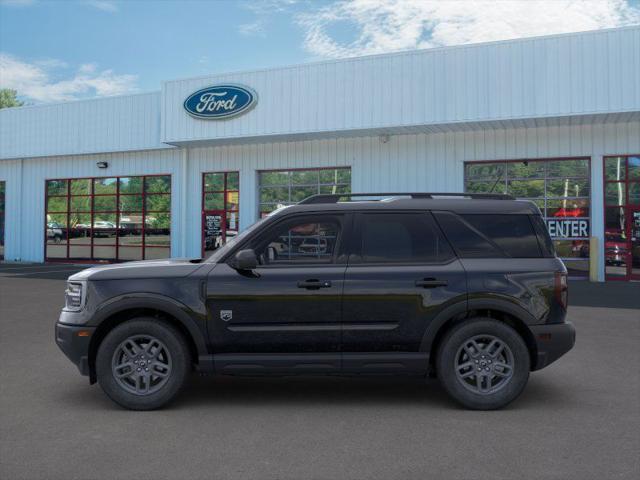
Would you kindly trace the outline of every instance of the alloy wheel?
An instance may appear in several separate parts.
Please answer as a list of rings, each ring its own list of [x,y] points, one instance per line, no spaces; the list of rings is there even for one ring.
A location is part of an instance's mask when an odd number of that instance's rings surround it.
[[[128,392],[138,395],[149,395],[158,391],[166,384],[170,377],[172,368],[172,360],[169,350],[159,339],[149,335],[135,335],[127,338],[115,349],[112,359],[112,374],[118,384]]]
[[[465,388],[474,393],[482,395],[490,395],[505,387],[512,379],[514,372],[514,356],[508,345],[502,340],[492,335],[477,335],[463,342],[456,354],[454,367],[457,379]]]

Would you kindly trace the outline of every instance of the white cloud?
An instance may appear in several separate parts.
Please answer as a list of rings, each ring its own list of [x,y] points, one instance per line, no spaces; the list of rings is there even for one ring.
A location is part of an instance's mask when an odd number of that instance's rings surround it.
[[[640,8],[632,5],[626,0],[512,0],[508,1],[482,0],[457,1],[451,0],[339,0],[310,12],[298,15],[297,21],[304,29],[304,48],[315,56],[329,58],[382,53],[392,51],[450,45],[455,45],[614,27],[640,23]],[[331,31],[345,25],[356,34],[349,40],[340,39]]]
[[[259,19],[251,23],[241,24],[238,28],[239,33],[245,36],[265,36],[265,20]]]
[[[71,74],[70,78],[54,78],[55,70],[60,64],[50,66],[58,61],[49,59],[49,65],[35,62],[30,64],[6,53],[0,53],[0,88],[8,88],[17,90],[19,95],[36,102],[43,102],[64,101],[93,96],[110,96],[136,92],[137,75],[127,74],[116,74],[110,69],[98,71],[96,64],[85,64],[80,66],[77,71]]]
[[[44,58],[32,62],[37,66],[45,68],[65,68],[69,65],[65,62],[57,59],[49,58]]]
[[[268,14],[286,12],[291,7],[298,3],[300,0],[261,0],[259,1],[251,0],[243,3],[242,6],[247,9],[252,11],[257,14]]]
[[[104,0],[85,0],[84,3],[89,6],[93,7],[99,10],[111,13],[116,13],[119,9],[118,5],[114,1]]]

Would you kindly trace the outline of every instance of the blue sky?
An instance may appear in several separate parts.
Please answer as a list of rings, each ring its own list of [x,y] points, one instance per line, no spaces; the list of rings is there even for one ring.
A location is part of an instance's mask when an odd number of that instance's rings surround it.
[[[490,0],[464,1],[420,0],[286,0],[238,1],[66,0],[0,0],[0,87],[17,89],[23,99],[35,103],[158,90],[162,80],[207,74],[292,64],[322,59],[558,33],[613,27],[640,23],[639,0],[536,0],[495,2]]]

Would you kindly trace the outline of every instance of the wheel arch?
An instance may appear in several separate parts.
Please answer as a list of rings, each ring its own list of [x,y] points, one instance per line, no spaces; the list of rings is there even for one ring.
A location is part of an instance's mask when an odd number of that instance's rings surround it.
[[[460,303],[447,308],[433,320],[427,329],[421,344],[421,351],[429,352],[430,369],[434,369],[437,356],[437,351],[445,335],[451,328],[467,319],[476,317],[491,318],[501,321],[512,327],[522,338],[529,351],[531,370],[535,370],[538,356],[537,345],[533,334],[527,325],[535,323],[535,319],[526,310],[506,300],[488,299],[476,299],[467,301],[464,306]]]
[[[126,299],[113,299],[104,307],[99,310],[94,316],[97,327],[93,334],[89,345],[88,358],[90,384],[97,382],[95,363],[98,348],[107,334],[119,325],[133,318],[142,316],[155,318],[166,322],[176,328],[184,337],[189,347],[193,363],[197,364],[200,356],[207,355],[208,351],[205,336],[204,325],[200,326],[186,311],[187,307],[174,300],[155,295],[146,295],[133,298],[129,295]]]

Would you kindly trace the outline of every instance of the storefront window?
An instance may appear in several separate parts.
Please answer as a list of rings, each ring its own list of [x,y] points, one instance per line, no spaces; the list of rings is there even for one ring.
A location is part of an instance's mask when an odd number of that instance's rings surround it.
[[[203,256],[207,257],[213,252],[225,244],[228,239],[236,236],[239,229],[239,172],[213,172],[203,174],[203,208],[202,231],[203,239],[202,244]]]
[[[0,260],[4,260],[5,244],[5,193],[6,185],[4,181],[0,181]]]
[[[294,204],[312,195],[319,194],[344,194],[351,193],[351,168],[329,168],[327,169],[293,170],[289,171],[265,171],[259,172],[259,207],[260,215],[264,216],[279,207]]]
[[[507,193],[521,199],[531,200],[540,208],[559,256],[563,258],[572,276],[588,276],[588,268],[590,224],[590,160],[585,158],[566,159],[534,160],[489,162],[469,162],[465,164],[465,191],[476,193]],[[610,198],[615,199],[616,191]]]
[[[114,261],[138,260],[170,257],[171,215],[171,176],[154,176],[94,178],[50,180],[46,184],[46,251],[45,256],[47,260]]]
[[[605,157],[604,162],[605,232],[605,271],[607,280],[640,280],[640,155],[638,156],[625,156]]]

